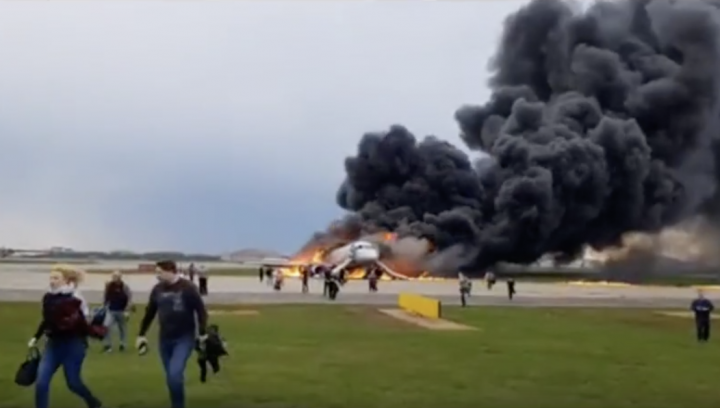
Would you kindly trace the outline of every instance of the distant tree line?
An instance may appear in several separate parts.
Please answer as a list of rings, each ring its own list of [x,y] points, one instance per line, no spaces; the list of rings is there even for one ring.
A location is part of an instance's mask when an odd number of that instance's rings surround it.
[[[25,258],[46,258],[49,256],[54,259],[67,260],[81,259],[94,260],[138,260],[157,261],[167,259],[172,259],[178,261],[194,261],[205,262],[222,261],[221,257],[216,255],[198,254],[188,254],[180,252],[154,252],[138,253],[122,251],[123,252],[98,252],[92,251],[88,252],[76,251],[71,252],[62,252],[32,256],[25,256]]]

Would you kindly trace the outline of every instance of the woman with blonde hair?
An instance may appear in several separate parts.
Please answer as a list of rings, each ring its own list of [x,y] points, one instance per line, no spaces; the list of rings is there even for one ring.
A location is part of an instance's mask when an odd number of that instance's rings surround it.
[[[81,377],[82,368],[86,353],[88,337],[91,331],[88,322],[89,310],[86,302],[79,294],[78,287],[84,279],[84,272],[70,266],[58,265],[51,269],[49,280],[50,287],[42,300],[42,318],[34,337],[29,342],[28,347],[35,347],[39,338],[45,335],[47,339],[38,372],[35,390],[35,408],[48,408],[50,383],[57,369],[62,365],[68,389],[83,399],[88,408],[101,408],[102,404],[90,391],[84,383]]]

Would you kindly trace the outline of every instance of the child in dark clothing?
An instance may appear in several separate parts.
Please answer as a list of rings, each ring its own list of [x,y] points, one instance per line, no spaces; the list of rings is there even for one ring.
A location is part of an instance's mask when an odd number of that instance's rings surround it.
[[[198,352],[198,357],[197,361],[200,368],[200,378],[201,382],[205,383],[207,379],[207,366],[209,364],[215,374],[220,371],[220,366],[219,361],[220,357],[228,355],[226,348],[226,344],[224,340],[220,335],[218,325],[209,325],[207,329],[207,339],[202,347],[199,343],[196,348]]]

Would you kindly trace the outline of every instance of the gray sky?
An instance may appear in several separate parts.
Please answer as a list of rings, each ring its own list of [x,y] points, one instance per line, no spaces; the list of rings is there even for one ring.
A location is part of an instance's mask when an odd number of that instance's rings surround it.
[[[402,123],[419,136],[433,134],[459,144],[453,113],[463,103],[483,103],[487,97],[487,63],[499,38],[503,19],[526,1],[429,2],[425,1],[263,1],[183,1],[1,1],[0,6],[0,174],[4,176],[0,205],[0,246],[64,246],[106,249],[169,249],[221,251],[251,246],[291,251],[341,213],[335,204],[335,191],[344,177],[343,158],[353,152],[362,133]]]

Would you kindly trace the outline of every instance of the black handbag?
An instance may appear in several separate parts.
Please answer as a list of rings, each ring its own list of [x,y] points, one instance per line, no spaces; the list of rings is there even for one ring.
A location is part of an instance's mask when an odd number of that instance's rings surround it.
[[[26,359],[19,367],[16,373],[15,382],[18,386],[28,387],[34,384],[37,378],[41,358],[41,354],[37,347],[32,347],[28,352]]]

